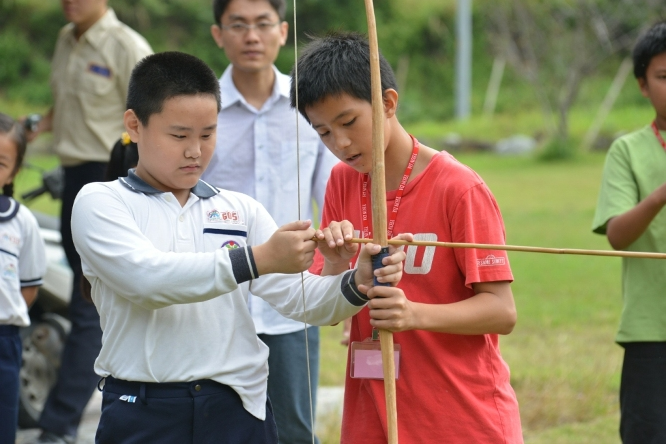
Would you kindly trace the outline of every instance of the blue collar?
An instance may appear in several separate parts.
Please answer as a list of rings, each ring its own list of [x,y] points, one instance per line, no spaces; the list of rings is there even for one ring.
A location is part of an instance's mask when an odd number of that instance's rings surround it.
[[[135,192],[146,194],[159,194],[164,192],[153,187],[140,178],[135,173],[135,169],[130,169],[128,172],[128,176],[119,178],[119,182],[131,190]],[[218,189],[210,185],[206,182],[200,179],[197,184],[190,191],[199,198],[204,199],[212,197],[219,193]]]
[[[20,204],[10,197],[5,195],[0,195],[0,222],[8,221],[15,217],[19,210]]]

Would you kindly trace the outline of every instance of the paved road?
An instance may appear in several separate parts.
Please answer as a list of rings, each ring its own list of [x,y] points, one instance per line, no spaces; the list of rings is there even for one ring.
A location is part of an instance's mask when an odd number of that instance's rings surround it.
[[[342,408],[343,387],[319,387],[317,399],[317,407],[316,430],[319,434],[319,424],[325,424],[325,419],[334,414],[340,415]],[[100,391],[95,391],[93,396],[84,413],[78,433],[77,444],[93,444],[96,431],[99,419],[102,397]],[[37,438],[39,430],[35,429],[26,429],[19,431],[17,438],[16,444],[26,444]]]

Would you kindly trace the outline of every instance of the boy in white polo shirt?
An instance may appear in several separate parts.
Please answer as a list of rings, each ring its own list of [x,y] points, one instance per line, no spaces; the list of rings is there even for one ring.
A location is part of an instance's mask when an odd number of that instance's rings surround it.
[[[348,222],[334,223],[316,234],[321,241],[314,243],[310,221],[297,221],[278,228],[263,206],[243,194],[217,189],[199,179],[214,151],[220,99],[218,82],[212,70],[195,57],[174,51],[150,56],[138,63],[130,79],[125,125],[131,139],[139,145],[139,165],[118,181],[86,185],[76,198],[72,219],[75,245],[82,258],[83,272],[92,285],[92,297],[99,313],[104,340],[94,370],[106,379],[97,443],[208,443],[278,443],[275,426],[266,391],[268,349],[257,337],[247,306],[248,292],[261,297],[287,317],[318,325],[332,324],[353,315],[372,297],[386,295],[390,287],[371,287],[373,274],[382,282],[396,283],[401,275],[404,252],[395,252],[384,260],[385,267],[373,273],[368,254],[379,252],[377,246],[364,247],[358,268],[336,276],[288,275],[306,270],[311,265],[316,246],[326,258],[323,275],[342,273],[358,247],[343,242],[353,235],[353,227]]]

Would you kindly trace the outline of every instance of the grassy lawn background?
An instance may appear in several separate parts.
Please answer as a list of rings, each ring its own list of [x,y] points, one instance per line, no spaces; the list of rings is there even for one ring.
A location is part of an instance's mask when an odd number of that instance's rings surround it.
[[[613,341],[621,307],[620,286],[620,259],[614,258],[515,253],[509,253],[515,277],[513,288],[519,315],[518,325],[512,334],[502,339],[503,354],[512,369],[512,383],[517,393],[527,442],[541,443],[554,442],[559,439],[569,443],[601,442],[606,443],[618,442],[616,421],[597,421],[616,415],[621,349]],[[462,157],[462,161],[471,165],[483,176],[496,196],[505,219],[508,244],[577,248],[609,249],[604,236],[593,235],[590,228],[598,193],[604,156],[600,154],[584,155],[572,162],[540,163],[526,158]]]

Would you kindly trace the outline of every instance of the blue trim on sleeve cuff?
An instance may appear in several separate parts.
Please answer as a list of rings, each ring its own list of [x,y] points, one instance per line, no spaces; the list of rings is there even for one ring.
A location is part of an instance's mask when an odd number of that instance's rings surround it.
[[[341,290],[343,295],[347,300],[350,303],[355,306],[363,306],[369,301],[368,297],[359,291],[355,283],[355,275],[357,270],[351,270],[345,274],[342,280]]]
[[[239,284],[253,279],[250,266],[247,259],[247,255],[245,251],[248,247],[240,248],[229,250],[229,256],[231,261],[232,269],[235,278],[237,283]]]
[[[238,284],[255,279],[259,277],[251,247],[245,247],[229,250],[229,255],[235,279]]]
[[[43,283],[41,276],[40,278],[25,280],[20,280],[20,286],[22,287],[37,286],[41,286]]]
[[[253,278],[255,278],[259,277],[259,273],[258,272],[253,254],[253,252],[252,248],[248,246],[247,248],[246,246],[246,252],[249,265],[250,265]]]

